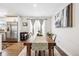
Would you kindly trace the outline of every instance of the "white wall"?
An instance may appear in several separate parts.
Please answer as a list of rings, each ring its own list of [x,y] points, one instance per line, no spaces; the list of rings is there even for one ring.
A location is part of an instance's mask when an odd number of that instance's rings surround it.
[[[54,23],[54,16],[51,21],[52,21],[52,28],[51,26],[52,30],[52,34],[53,33],[57,34],[57,37],[56,42],[59,47],[65,52],[69,55],[79,55],[79,50],[78,52],[79,48],[78,45],[79,47],[79,4],[74,4],[74,9],[73,7],[74,11],[73,9],[74,14],[72,15],[74,15],[73,20],[73,27],[71,28],[55,28]]]
[[[27,18],[21,17],[18,16],[18,41],[20,41],[20,32],[30,32],[30,24],[29,20],[25,19]],[[27,26],[23,26],[23,22],[27,22],[28,25]]]
[[[50,32],[51,32],[51,19],[49,19],[45,21],[45,33]]]
[[[20,24],[19,23],[20,28],[20,32],[29,32],[30,28],[29,29],[30,24],[29,26],[29,20],[27,20],[27,19],[23,17],[24,18],[20,18],[19,20]],[[23,22],[27,22],[28,26],[23,26]]]

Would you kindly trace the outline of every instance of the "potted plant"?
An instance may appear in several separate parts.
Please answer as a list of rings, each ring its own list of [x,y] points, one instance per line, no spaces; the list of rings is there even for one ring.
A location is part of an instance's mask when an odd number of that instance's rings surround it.
[[[42,31],[38,31],[37,36],[43,36],[41,32]]]
[[[47,36],[50,38],[52,38],[53,34],[49,32],[47,32]]]

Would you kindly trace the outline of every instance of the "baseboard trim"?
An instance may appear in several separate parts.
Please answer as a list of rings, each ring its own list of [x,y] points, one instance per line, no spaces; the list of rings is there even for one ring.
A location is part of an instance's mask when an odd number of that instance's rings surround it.
[[[68,56],[60,47],[56,45],[55,47],[59,53],[63,56]]]

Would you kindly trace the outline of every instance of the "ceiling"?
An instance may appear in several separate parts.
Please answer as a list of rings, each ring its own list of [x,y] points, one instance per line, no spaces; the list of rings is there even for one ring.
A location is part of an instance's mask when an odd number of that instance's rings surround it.
[[[53,15],[60,10],[69,4],[70,3],[35,3],[37,4],[37,7],[33,7],[33,4],[36,4],[34,3],[0,3],[0,12],[4,12],[4,11],[8,13],[5,15],[10,16],[52,16]]]

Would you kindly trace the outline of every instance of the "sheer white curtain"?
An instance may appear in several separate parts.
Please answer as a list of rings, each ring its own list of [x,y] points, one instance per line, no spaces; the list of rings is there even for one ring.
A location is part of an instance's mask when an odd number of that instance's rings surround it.
[[[45,21],[41,19],[39,20],[40,24],[40,31],[42,34],[42,29],[43,21]]]
[[[45,33],[45,20],[41,21],[41,24],[39,20],[35,20],[33,23],[30,19],[30,32],[33,32],[34,31],[33,35],[34,33],[34,35],[38,33],[38,31],[40,31],[41,29],[43,36]],[[33,28],[33,26],[34,26],[34,27]]]
[[[40,29],[40,22],[37,20],[35,20],[34,27],[34,34],[37,34]]]
[[[42,34],[45,35],[45,21],[44,19],[42,26]]]
[[[31,20],[32,26],[32,32],[34,35],[34,26],[35,20],[33,19]]]

